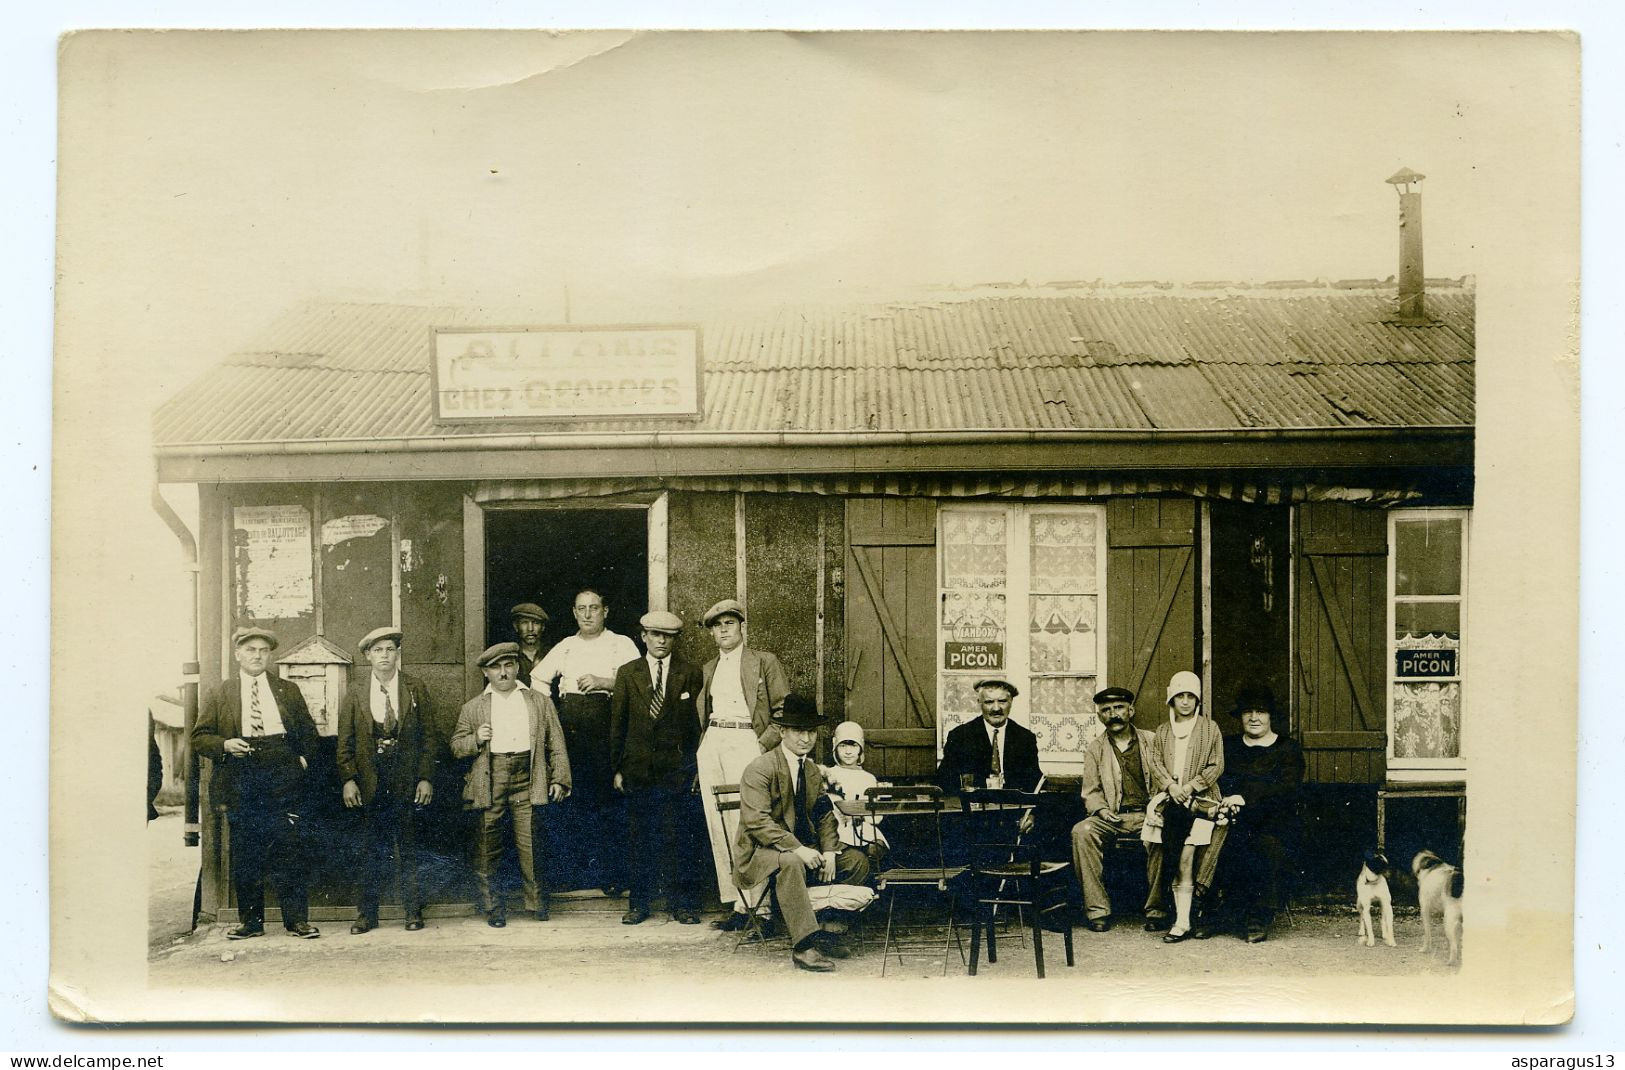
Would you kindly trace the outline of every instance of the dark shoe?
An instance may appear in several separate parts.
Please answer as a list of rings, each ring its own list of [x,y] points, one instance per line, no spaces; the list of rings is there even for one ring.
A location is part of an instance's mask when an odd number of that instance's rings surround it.
[[[816,947],[809,947],[791,952],[794,963],[798,968],[814,972],[829,972],[835,969],[834,962]]]
[[[1168,930],[1172,924],[1172,919],[1166,916],[1148,916],[1144,926],[1144,931],[1149,932],[1160,932]]]
[[[1109,917],[1100,917],[1096,918],[1089,918],[1084,923],[1085,928],[1092,932],[1099,933],[1103,933],[1111,929],[1112,923]]]
[[[500,905],[493,908],[489,913],[487,920],[488,927],[496,928],[504,928],[507,924],[505,907]]]
[[[672,914],[674,920],[683,925],[700,925],[701,919],[697,912],[687,909],[674,911]]]
[[[1038,918],[1039,922],[1045,931],[1061,934],[1071,931],[1073,924],[1069,912],[1063,909],[1039,912]]]
[[[377,927],[377,921],[366,917],[358,917],[349,930],[352,935],[359,935],[364,934]]]
[[[640,907],[634,906],[626,911],[621,920],[622,924],[627,925],[634,925],[639,924],[648,919],[650,912],[646,907]]]
[[[748,922],[748,918],[746,914],[734,910],[726,919],[712,922],[713,929],[725,932],[736,932],[745,928]]]
[[[1253,944],[1264,942],[1267,938],[1267,931],[1261,928],[1249,927],[1245,937],[1246,942]]]
[[[624,890],[619,886],[611,884],[602,887],[601,891],[607,898],[619,898],[624,894]]]
[[[1165,944],[1172,944],[1182,942],[1192,937],[1192,930],[1185,930],[1187,931],[1176,933],[1171,931],[1164,934],[1162,939]]]
[[[842,960],[850,958],[851,953],[841,940],[826,934],[816,944],[817,949],[823,954],[831,959]]]
[[[406,931],[421,931],[424,927],[424,922],[422,918],[418,916],[414,916],[407,920],[404,927]]]
[[[850,923],[844,919],[836,917],[831,917],[821,922],[821,930],[825,933],[836,935],[843,935],[850,931]]]
[[[302,939],[314,939],[320,936],[319,929],[307,922],[300,922],[285,928],[289,935]]]
[[[255,925],[243,924],[229,930],[226,935],[228,940],[242,940],[260,937],[264,935],[263,925]]]
[[[548,905],[543,904],[534,912],[536,920],[540,922],[546,922],[550,920],[550,909]]]

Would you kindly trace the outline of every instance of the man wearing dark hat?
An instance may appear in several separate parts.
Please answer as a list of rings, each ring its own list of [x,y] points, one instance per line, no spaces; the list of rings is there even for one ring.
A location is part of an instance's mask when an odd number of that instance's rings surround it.
[[[542,608],[534,603],[525,602],[513,606],[510,611],[510,620],[516,635],[519,654],[519,669],[518,680],[528,687],[533,686],[531,675],[534,667],[542,658],[542,633],[550,617]]]
[[[196,753],[211,760],[214,769],[209,794],[227,812],[230,825],[231,869],[241,923],[226,935],[235,940],[257,937],[264,934],[264,888],[268,872],[276,886],[284,926],[291,936],[317,938],[320,931],[308,922],[307,865],[299,828],[305,770],[319,735],[298,687],[266,672],[278,638],[265,628],[245,627],[233,632],[233,648],[240,672],[210,693],[194,725],[190,740]]]
[[[654,610],[641,617],[642,637],[647,654],[618,668],[611,698],[611,756],[615,789],[624,792],[628,800],[630,873],[629,906],[621,921],[631,926],[647,919],[658,887],[663,884],[672,918],[682,924],[699,924],[698,858],[703,850],[689,833],[690,788],[695,783],[699,725],[696,702],[703,678],[699,668],[671,653],[683,621],[673,613]]]
[[[1224,770],[1219,779],[1225,807],[1237,813],[1229,825],[1222,858],[1218,864],[1219,881],[1231,903],[1239,909],[1245,939],[1252,944],[1265,940],[1276,912],[1284,902],[1284,885],[1302,838],[1298,802],[1305,772],[1304,754],[1299,743],[1273,730],[1275,707],[1272,691],[1262,686],[1249,686],[1239,691],[1234,712],[1241,726],[1241,734],[1224,739]]]
[[[544,921],[549,917],[549,904],[538,883],[534,848],[532,807],[563,799],[570,793],[571,771],[558,718],[550,698],[518,681],[519,653],[516,643],[500,643],[487,648],[477,661],[488,682],[484,691],[463,705],[450,742],[454,756],[474,759],[464,783],[464,808],[480,811],[475,867],[479,885],[480,905],[491,928],[506,926],[506,897],[495,886],[496,870],[503,851],[505,826],[511,826],[523,885],[524,909]]]
[[[832,933],[823,933],[807,890],[809,884],[866,884],[869,879],[869,860],[860,850],[842,851],[835,812],[831,806],[814,806],[823,796],[823,779],[817,764],[807,758],[816,742],[822,719],[813,700],[791,693],[773,718],[782,735],[779,744],[747,765],[740,781],[740,814],[733,881],[752,903],[766,893],[765,881],[775,877],[778,906],[791,939],[793,962],[801,969],[824,973],[835,968],[831,958],[847,957]]]
[[[703,622],[710,631],[719,653],[705,664],[699,702],[702,736],[698,754],[699,780],[719,894],[723,904],[735,904],[734,914],[716,926],[731,931],[742,927],[746,916],[731,878],[729,847],[713,789],[720,784],[737,784],[748,763],[777,744],[779,735],[770,718],[781,709],[790,688],[786,673],[776,655],[748,647],[744,641],[745,608],[734,598],[717,602],[704,615]]]
[[[1041,777],[1036,736],[1029,729],[1010,719],[1012,703],[1019,693],[1014,685],[1002,679],[989,678],[975,684],[982,716],[953,728],[946,737],[936,779],[945,794],[958,795],[967,785],[974,788],[999,787],[1030,792],[1036,789]]]
[[[380,891],[395,868],[407,931],[423,929],[413,806],[426,808],[432,801],[437,748],[432,699],[422,681],[398,669],[403,632],[385,625],[368,633],[357,646],[371,668],[350,686],[340,706],[336,755],[345,807],[361,810],[362,832],[358,914],[350,933],[363,934],[378,926]]]
[[[1087,929],[1103,933],[1110,928],[1111,903],[1103,881],[1103,846],[1122,834],[1136,834],[1144,827],[1146,806],[1155,793],[1148,756],[1155,734],[1134,727],[1134,694],[1126,688],[1108,687],[1092,696],[1103,731],[1084,747],[1082,789],[1085,818],[1072,828],[1073,864],[1082,888]],[[1146,851],[1148,894],[1144,909],[1148,929],[1154,931],[1166,927],[1167,912],[1163,900],[1162,851]]]

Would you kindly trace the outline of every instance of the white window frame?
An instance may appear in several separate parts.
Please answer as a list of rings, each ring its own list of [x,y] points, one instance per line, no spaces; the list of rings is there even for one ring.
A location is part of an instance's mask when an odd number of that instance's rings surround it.
[[[1469,573],[1471,526],[1471,509],[1460,507],[1421,507],[1391,510],[1388,516],[1386,580],[1384,694],[1386,721],[1386,758],[1391,780],[1465,780],[1467,768],[1466,746],[1470,691],[1465,675],[1467,649],[1471,633],[1469,618]],[[1400,758],[1395,756],[1394,695],[1396,683],[1412,681],[1397,678],[1395,670],[1398,641],[1395,635],[1396,606],[1403,603],[1426,602],[1437,603],[1453,601],[1459,605],[1460,644],[1457,654],[1457,676],[1433,678],[1432,682],[1456,682],[1460,694],[1461,748],[1457,757]],[[1397,526],[1405,521],[1459,519],[1461,523],[1461,574],[1459,578],[1460,593],[1456,595],[1400,595],[1396,594]]]
[[[1108,552],[1107,511],[1104,504],[1080,502],[975,502],[943,501],[937,508],[937,602],[935,619],[938,717],[937,744],[939,758],[946,733],[945,721],[947,681],[950,676],[1002,676],[1021,691],[1011,716],[1025,726],[1031,726],[1031,709],[1027,703],[1033,679],[1075,676],[1080,674],[1057,672],[1035,673],[1031,671],[1030,633],[1026,623],[1032,589],[1030,569],[1031,515],[1038,512],[1070,512],[1095,515],[1098,538],[1096,560],[1096,681],[1106,678],[1108,643],[1107,612],[1107,566]],[[947,566],[945,515],[950,510],[1004,513],[1006,520],[1006,595],[1005,671],[974,672],[945,668],[946,637],[942,622],[942,608],[950,588],[945,585]],[[1073,772],[1081,769],[1081,761],[1048,758],[1041,750],[1041,765],[1048,772]],[[1091,709],[1079,712],[1086,717],[1084,744],[1099,731]]]

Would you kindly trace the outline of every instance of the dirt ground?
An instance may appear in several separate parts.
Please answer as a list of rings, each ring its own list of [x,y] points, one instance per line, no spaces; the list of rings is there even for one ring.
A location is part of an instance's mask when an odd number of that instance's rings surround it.
[[[348,920],[318,922],[323,934],[318,940],[294,940],[273,923],[263,938],[240,942],[226,941],[224,924],[188,932],[199,850],[181,847],[181,816],[170,812],[149,824],[151,910],[149,980],[155,986],[275,987],[405,974],[463,979],[472,984],[502,977],[515,955],[561,976],[590,971],[595,978],[647,979],[664,975],[693,981],[706,975],[775,977],[796,973],[783,941],[734,949],[733,937],[703,926],[682,926],[659,914],[635,928],[619,924],[623,904],[596,897],[558,901],[550,923],[512,914],[506,929],[491,929],[478,915],[430,917],[426,929],[410,934],[395,920],[366,935],[350,936]],[[1258,973],[1261,977],[1449,974],[1442,951],[1421,953],[1421,921],[1412,908],[1396,918],[1396,948],[1359,946],[1358,923],[1352,907],[1305,907],[1278,921],[1267,942],[1250,946],[1231,932],[1170,946],[1142,930],[1137,917],[1123,916],[1107,934],[1075,930],[1075,967],[1066,968],[1061,938],[1045,933],[1047,975],[1062,984],[1109,974],[1121,978],[1165,976],[1171,970],[1194,977]],[[854,957],[838,964],[839,975],[879,977],[884,916],[875,908],[854,943]],[[1014,933],[1000,941],[998,963],[980,962],[978,977],[1032,977],[1034,968],[1032,948]],[[928,977],[942,972],[942,958],[911,954],[901,965],[893,957],[885,973]],[[949,951],[948,973],[961,975],[966,969],[957,951]]]

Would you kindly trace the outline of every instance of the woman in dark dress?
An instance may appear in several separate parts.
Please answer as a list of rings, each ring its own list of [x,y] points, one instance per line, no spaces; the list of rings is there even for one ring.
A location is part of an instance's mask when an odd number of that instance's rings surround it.
[[[1297,806],[1304,777],[1304,755],[1298,743],[1273,731],[1274,699],[1267,687],[1246,687],[1238,694],[1234,712],[1243,728],[1241,734],[1224,739],[1224,770],[1220,780],[1226,806],[1235,811],[1221,859],[1221,880],[1229,901],[1240,908],[1247,943],[1262,943],[1283,900],[1285,879],[1295,862],[1302,830]]]

